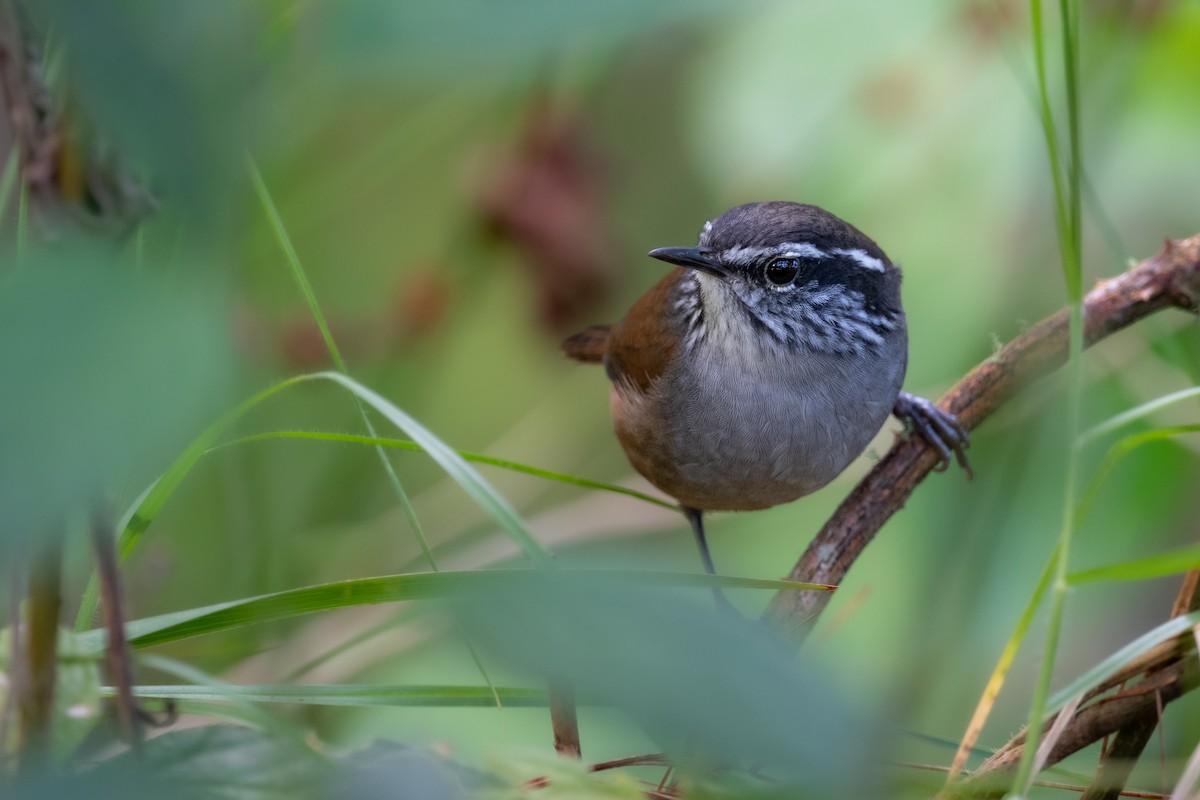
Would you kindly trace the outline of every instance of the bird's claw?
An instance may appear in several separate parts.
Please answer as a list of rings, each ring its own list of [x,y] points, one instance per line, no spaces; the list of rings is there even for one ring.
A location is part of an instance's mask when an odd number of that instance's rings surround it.
[[[893,413],[923,437],[939,455],[939,461],[934,471],[944,471],[951,463],[951,455],[966,472],[968,480],[973,479],[973,472],[965,451],[970,443],[968,432],[959,422],[955,415],[939,407],[929,400],[901,391],[896,401]]]

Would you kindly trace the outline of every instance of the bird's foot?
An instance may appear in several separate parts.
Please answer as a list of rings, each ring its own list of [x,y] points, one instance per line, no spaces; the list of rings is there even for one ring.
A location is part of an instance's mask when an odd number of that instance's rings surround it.
[[[932,401],[901,391],[896,401],[893,411],[894,415],[926,440],[940,456],[935,471],[944,471],[951,463],[951,455],[966,472],[968,480],[973,479],[973,472],[966,454],[970,442],[968,432],[959,422],[955,415],[937,406]]]

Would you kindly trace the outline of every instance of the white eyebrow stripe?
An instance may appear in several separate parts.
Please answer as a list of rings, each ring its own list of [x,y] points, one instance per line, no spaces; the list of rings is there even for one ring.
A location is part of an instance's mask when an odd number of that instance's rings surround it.
[[[832,251],[833,253],[846,256],[853,260],[860,266],[869,270],[881,272],[885,272],[885,266],[881,260],[868,254],[865,250],[858,248],[837,248]]]
[[[766,256],[822,258],[827,258],[829,254],[809,242],[793,242],[768,247],[762,246],[740,246],[726,249],[719,254],[720,259],[727,263],[751,264]]]
[[[811,244],[806,242],[799,242],[795,243],[786,243],[779,245],[777,249],[779,250],[782,257],[799,257],[824,258],[828,256],[826,252]]]

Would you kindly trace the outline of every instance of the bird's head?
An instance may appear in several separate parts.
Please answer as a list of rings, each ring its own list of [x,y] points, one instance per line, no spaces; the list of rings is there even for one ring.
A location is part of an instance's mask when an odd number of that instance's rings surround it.
[[[830,353],[863,353],[880,348],[888,333],[903,328],[899,287],[901,274],[878,245],[855,227],[817,206],[782,201],[750,203],[730,209],[705,225],[696,247],[667,247],[650,251],[649,256],[695,271],[694,282],[696,309],[689,320],[696,341],[720,329],[742,329],[741,321],[779,346],[799,346]]]

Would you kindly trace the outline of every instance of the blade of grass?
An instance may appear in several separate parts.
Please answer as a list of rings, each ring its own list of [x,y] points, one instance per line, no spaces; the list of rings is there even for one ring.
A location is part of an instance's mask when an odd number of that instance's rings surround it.
[[[370,627],[330,647],[306,661],[299,664],[282,677],[284,683],[295,683],[303,676],[333,659],[374,638],[412,621],[417,615],[417,609],[407,607],[385,620]]]
[[[525,570],[449,571],[406,574],[354,579],[304,587],[165,614],[128,622],[126,628],[131,644],[139,648],[244,626],[292,618],[318,612],[364,605],[450,597],[522,583],[532,572]],[[834,587],[816,584],[691,573],[627,570],[572,570],[562,571],[573,579],[598,578],[615,582],[664,587],[693,588],[711,588],[715,587],[778,590],[783,589],[831,591]],[[104,629],[96,629],[77,634],[78,647],[84,653],[99,652],[104,648]]]
[[[199,687],[207,687],[218,690],[228,684],[211,675],[188,664],[172,659],[150,654],[141,654],[137,660],[140,666],[151,668],[190,682]],[[261,729],[269,731],[278,736],[296,741],[303,741],[303,736],[294,725],[288,724],[263,711],[250,701],[235,698],[234,702],[240,709],[239,720]],[[112,687],[103,687],[103,692]]]
[[[947,777],[947,787],[960,774],[991,710],[1028,629],[1055,572],[1058,556],[1058,549],[1047,564],[1015,631],[1008,641],[979,701]],[[1199,566],[1192,558],[1200,559],[1200,546],[1136,561],[1068,574],[1066,580],[1071,587],[1087,582],[1106,580],[1134,580],[1165,576]],[[1090,513],[1103,482],[1122,458],[1141,445],[1200,430],[1200,424],[1153,430],[1127,437],[1113,445],[1095,472],[1076,507],[1075,527],[1079,528]],[[1117,416],[1091,431],[1104,427],[1107,432],[1166,405],[1161,398],[1134,410]],[[1171,396],[1177,402],[1193,392],[1188,390]],[[1088,434],[1080,436],[1081,443]],[[1110,424],[1119,419],[1120,423]]]
[[[489,513],[518,545],[532,564],[542,567],[553,566],[553,560],[547,551],[538,544],[507,500],[494,489],[464,460],[452,449],[387,399],[342,373],[328,371],[309,375],[315,379],[324,379],[340,384],[376,410],[425,450],[483,509]]]
[[[264,713],[260,708],[251,713],[245,705],[237,705],[226,702],[212,702],[184,699],[164,698],[171,701],[170,706],[176,716],[195,716],[238,723],[254,728],[263,728],[261,724]],[[115,692],[114,687],[102,686],[99,693],[104,697],[112,697]],[[295,739],[298,731],[294,726],[284,726],[280,727],[290,728],[292,733],[290,738]],[[133,689],[135,697],[139,694],[136,685]],[[274,729],[269,730],[274,733]]]
[[[1197,745],[1188,759],[1184,770],[1170,795],[1171,798],[1185,798],[1198,796],[1196,790],[1200,783],[1200,745]]]
[[[1080,446],[1084,446],[1101,437],[1123,426],[1152,414],[1168,406],[1193,398],[1200,398],[1200,387],[1192,387],[1157,398],[1114,416],[1080,434],[1079,439]]]
[[[1056,198],[1056,221],[1069,308],[1069,344],[1067,370],[1066,431],[1068,447],[1059,543],[1055,555],[1049,620],[1043,657],[1030,706],[1026,742],[1012,785],[1012,793],[1020,797],[1027,796],[1036,774],[1036,754],[1041,737],[1046,702],[1061,636],[1063,616],[1069,587],[1067,580],[1069,557],[1077,519],[1079,456],[1078,436],[1082,401],[1082,355],[1083,347],[1081,189],[1080,181],[1082,152],[1078,116],[1079,97],[1077,88],[1078,30],[1075,11],[1070,0],[1060,0],[1059,7],[1067,101],[1069,152],[1067,175],[1063,175],[1047,83],[1040,0],[1031,0],[1032,34],[1039,88],[1042,127],[1048,150]]]
[[[1116,673],[1121,669],[1158,645],[1186,632],[1193,626],[1200,623],[1200,611],[1195,611],[1188,614],[1175,617],[1152,629],[1120,649],[1093,667],[1053,695],[1049,700],[1045,709],[1047,714],[1051,714],[1062,708],[1066,703],[1076,696],[1088,692]]]
[[[1073,586],[1097,582],[1138,581],[1164,577],[1200,568],[1200,544],[1153,556],[1075,572],[1068,575],[1068,582]]]
[[[459,450],[458,455],[466,461],[486,465],[566,484],[628,496],[648,503],[673,510],[678,510],[678,505],[642,492],[617,485],[596,481],[565,473],[556,472],[501,458]],[[319,431],[289,431],[265,432],[243,436],[221,443],[211,448],[211,452],[230,446],[276,439],[296,439],[367,444],[411,451],[424,452],[414,441]]]
[[[360,385],[338,373],[326,372],[293,376],[255,394],[218,419],[189,444],[157,481],[144,492],[125,514],[118,542],[119,558],[126,558],[170,497],[202,456],[217,445],[219,438],[239,419],[262,402],[291,387],[314,380],[331,380],[350,389]],[[410,436],[416,446],[429,452],[441,466],[452,465],[451,477],[469,483],[471,496],[492,498],[482,506],[491,514],[493,509],[507,509],[505,520],[497,519],[506,530],[516,529],[521,532],[517,540],[528,552],[535,552],[531,560],[549,563],[549,557],[525,530],[515,513],[499,495],[452,450],[416,421],[376,394],[371,394],[380,405],[388,410],[385,414]],[[84,630],[91,624],[97,604],[97,585],[93,577],[85,591],[76,620],[76,630]],[[432,446],[438,454],[429,451]]]
[[[1126,437],[1113,444],[1095,471],[1088,485],[1082,493],[1077,509],[1077,526],[1089,514],[1099,494],[1101,486],[1122,459],[1132,451],[1146,444],[1167,440],[1184,434],[1200,432],[1200,424],[1156,429]]]
[[[1068,188],[1069,214],[1067,227],[1071,246],[1068,254],[1064,254],[1064,275],[1069,299],[1076,304],[1081,304],[1083,296],[1082,281],[1082,158],[1081,131],[1079,121],[1080,98],[1078,89],[1079,43],[1077,0],[1059,0],[1062,30],[1063,63],[1065,78],[1066,106],[1069,154],[1068,165]]]
[[[200,459],[236,421],[262,402],[288,388],[308,380],[308,376],[297,376],[280,382],[255,394],[216,420],[188,445],[167,469],[134,503],[126,512],[119,527],[120,532],[117,546],[119,559],[125,559],[136,545],[142,535],[183,480]],[[95,615],[98,599],[98,584],[93,574],[85,590],[75,622],[75,630],[85,630],[91,623]]]
[[[247,159],[251,180],[296,282],[320,330],[327,349],[338,371],[348,378],[348,370],[329,328],[301,262],[276,206],[254,161],[248,155]],[[374,449],[407,520],[430,567],[437,572],[439,566],[411,502],[384,448],[376,445]],[[487,670],[473,644],[467,640],[466,645],[470,656],[481,676],[488,685],[492,684]],[[370,436],[377,438],[376,430],[360,399],[356,392],[355,403],[365,429]],[[534,545],[535,557],[544,554],[529,535],[522,542]],[[499,695],[494,696],[498,707],[501,702]],[[493,491],[489,494],[502,501]],[[517,525],[520,530],[524,531],[524,525]]]
[[[1097,224],[1108,248],[1110,260],[1116,263],[1125,263],[1129,261],[1130,255],[1110,214],[1106,209],[1094,186],[1085,164],[1080,164],[1080,176],[1083,198],[1091,220]],[[1000,48],[1000,52],[1013,78],[1033,113],[1040,114],[1040,95],[1035,86],[1028,80],[1023,67],[1022,58],[1009,41],[1015,37],[1000,29],[1008,26],[997,24],[996,26],[1000,34],[996,41]],[[1000,23],[1002,17],[996,16],[994,23]],[[998,14],[1003,12],[992,11]]]
[[[329,328],[305,271],[272,197],[253,159],[247,156],[248,171],[258,198],[270,223],[272,230],[289,266],[291,273],[307,304],[337,371],[348,376],[348,370]],[[383,448],[376,446],[376,452],[390,484],[425,557],[434,570],[439,568],[412,504]],[[356,397],[355,402],[366,431],[372,437],[378,437],[375,428],[360,400]]]
[[[989,678],[957,750],[946,780],[945,787],[949,788],[966,767],[967,760],[975,748],[979,737],[1001,691],[1040,606],[1051,584],[1058,558],[1057,547],[1049,559],[1017,624],[1005,645],[1001,655]]]
[[[350,684],[318,685],[275,684],[204,686],[182,685],[143,685],[135,687],[135,696],[144,698],[182,699],[196,701],[252,703],[281,703],[330,706],[453,707],[484,707],[494,705],[493,694],[499,695],[507,707],[545,707],[547,703],[546,691],[526,688],[455,685],[356,685]],[[102,693],[107,695],[112,689],[103,686]]]

